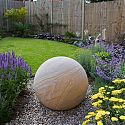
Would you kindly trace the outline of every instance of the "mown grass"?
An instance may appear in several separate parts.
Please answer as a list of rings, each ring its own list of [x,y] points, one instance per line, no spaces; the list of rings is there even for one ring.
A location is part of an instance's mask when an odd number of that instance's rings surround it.
[[[34,75],[40,65],[45,61],[50,58],[58,56],[66,56],[71,58],[75,58],[76,53],[79,51],[79,48],[72,45],[67,44],[59,42],[44,40],[37,39],[21,38],[8,37],[1,40],[0,41],[0,53],[14,50],[18,57],[19,56],[23,57],[30,66],[32,66],[33,72]]]

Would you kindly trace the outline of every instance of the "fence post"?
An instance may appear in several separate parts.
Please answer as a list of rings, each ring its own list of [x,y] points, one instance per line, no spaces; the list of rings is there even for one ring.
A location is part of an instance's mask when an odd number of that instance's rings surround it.
[[[81,4],[82,2],[82,39],[84,39],[84,35],[85,25],[85,0],[82,0]]]

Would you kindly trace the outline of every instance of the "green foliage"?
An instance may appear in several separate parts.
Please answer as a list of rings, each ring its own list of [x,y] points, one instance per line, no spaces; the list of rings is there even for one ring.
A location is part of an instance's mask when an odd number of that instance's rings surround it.
[[[65,38],[64,39],[66,40],[63,40],[67,43],[71,43],[70,44],[74,43],[76,37],[77,37],[75,33],[67,31],[65,34]]]
[[[73,38],[77,37],[75,33],[67,31],[65,34],[65,37],[72,38]]]
[[[104,48],[98,45],[94,46],[92,48],[88,49],[84,49],[83,52],[78,55],[77,59],[78,61],[83,67],[86,71],[89,76],[95,79],[98,77],[96,71],[96,61],[94,57],[92,56],[96,53],[100,53],[105,50]]]
[[[15,31],[14,31],[16,35],[21,37],[25,37],[33,33],[35,29],[35,27],[33,30],[33,26],[30,24],[24,24],[20,22],[19,23],[15,23]]]
[[[0,40],[6,36],[5,31],[1,29],[0,30]]]
[[[106,82],[101,78],[97,76],[97,78],[96,76],[93,82],[93,85],[92,90],[93,94],[97,93],[99,88],[100,88],[101,85],[102,87],[106,85]]]
[[[0,87],[0,123],[3,122],[8,122],[11,118],[13,113],[13,109],[17,100],[17,98],[22,91],[23,91],[27,84],[27,82],[29,78],[32,74],[32,71],[30,67],[25,63],[24,59],[20,57],[16,57],[16,56],[14,52],[12,52],[12,56],[9,52],[5,54],[5,53],[0,54]]]
[[[90,48],[90,49],[92,52],[94,54],[98,52],[106,51],[106,49],[105,48],[100,46],[101,45],[97,45]]]
[[[103,60],[110,59],[111,59],[111,57],[110,53],[103,51],[102,52],[98,52],[94,55],[96,55]]]
[[[93,78],[97,77],[96,76],[96,62],[94,58],[93,59],[93,54],[91,50],[85,49],[87,50],[83,50],[83,52],[79,55],[77,59],[78,61],[83,67],[86,71],[88,75],[92,77]]]
[[[27,13],[27,9],[24,7],[23,7],[19,9],[15,9],[13,8],[11,9],[6,11],[5,13],[5,17],[12,21],[17,22],[23,22],[25,18]]]

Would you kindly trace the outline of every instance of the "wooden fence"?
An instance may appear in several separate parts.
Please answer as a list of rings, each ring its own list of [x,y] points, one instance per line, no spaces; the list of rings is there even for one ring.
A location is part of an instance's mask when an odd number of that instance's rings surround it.
[[[101,33],[102,30],[105,29],[106,29],[106,36],[107,40],[111,41],[115,40],[118,35],[122,32],[125,32],[125,5],[124,0],[115,0],[117,1],[104,2],[98,3],[94,3],[86,4],[85,9],[85,29],[87,29],[88,30],[90,34],[94,34]]]
[[[41,26],[38,26],[38,21],[34,15],[36,15],[40,17],[40,15],[48,15],[48,23],[51,25],[53,24],[53,28],[51,27],[51,31],[53,30],[54,35],[55,34],[63,34],[67,31],[78,32],[82,33],[82,17],[85,17],[84,24],[84,30],[88,30],[89,34],[95,35],[101,33],[103,29],[106,29],[106,36],[107,40],[114,40],[121,32],[125,32],[125,4],[124,0],[118,0],[106,2],[93,3],[85,4],[85,16],[82,10],[82,0],[53,0],[53,4],[52,5],[52,0],[38,0],[35,2],[31,2],[31,0],[24,2],[9,0],[0,0],[0,26],[3,27],[8,27],[8,23],[3,18],[4,12],[8,9],[15,8],[19,8],[23,6],[24,6],[28,9],[28,13],[27,18],[28,22],[32,23],[38,27],[39,30]]]
[[[82,16],[84,16],[85,17],[84,24],[85,29],[83,30],[87,29],[90,34],[95,35],[102,32],[103,29],[106,29],[106,36],[107,40],[112,40],[122,32],[124,32],[125,30],[125,5],[124,0],[118,0],[106,2],[92,3],[86,4],[85,7],[85,16],[82,12],[82,0],[53,0],[53,6],[52,4],[52,0],[39,0],[36,2],[29,2],[31,1],[25,2],[25,6],[28,8],[29,12],[28,16],[29,21],[33,23],[33,24],[37,24],[37,20],[35,19],[33,15],[36,14],[45,13],[43,14],[48,13],[49,17],[49,22],[55,24],[54,28],[53,29],[55,34],[64,34],[64,32],[69,31],[78,32],[82,33]]]
[[[37,2],[31,2],[31,0],[25,2],[25,5],[29,12],[28,16],[29,18],[28,20],[34,24],[37,24],[37,21],[35,17],[34,16],[36,13],[37,15],[44,14],[48,14],[49,16],[49,23],[52,23],[53,25],[53,33],[56,34],[63,34],[67,31],[71,31],[76,32],[76,31],[81,32],[82,27],[81,26],[81,18],[82,12],[81,10],[82,0],[53,0],[53,2],[52,4],[52,0],[37,0]]]
[[[9,30],[9,28],[10,26],[8,21],[4,19],[4,14],[6,10],[13,8],[19,8],[25,6],[25,3],[20,1],[8,0],[0,0],[0,26],[1,28]]]

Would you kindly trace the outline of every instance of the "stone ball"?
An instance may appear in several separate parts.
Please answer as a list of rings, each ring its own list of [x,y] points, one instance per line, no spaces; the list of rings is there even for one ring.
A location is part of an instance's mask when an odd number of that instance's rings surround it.
[[[37,71],[35,75],[33,88],[34,88],[36,94],[40,102],[45,106],[51,109],[56,110],[66,110],[71,109],[77,106],[85,97],[87,91],[88,85],[88,79],[85,71],[81,65],[79,63],[72,59],[67,57],[55,57],[48,60],[41,65]]]

